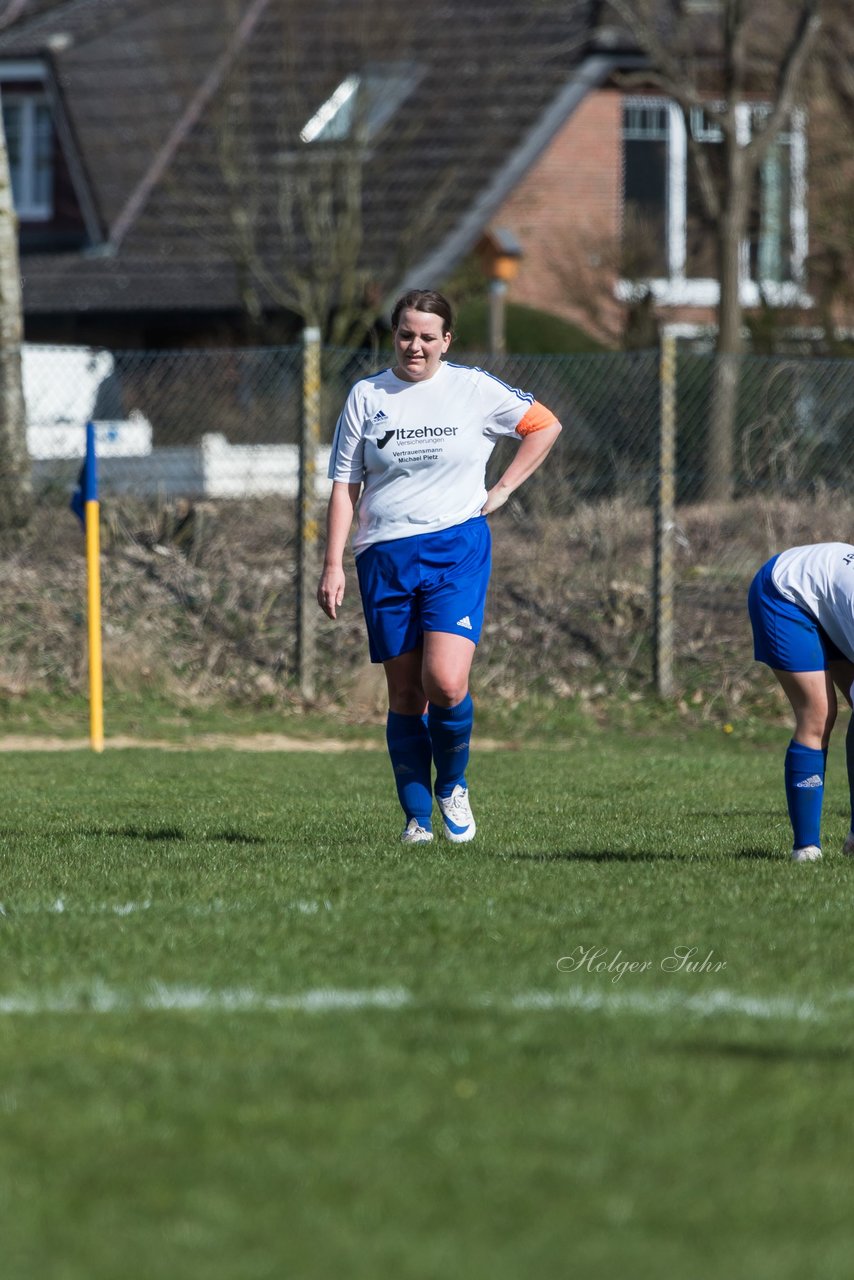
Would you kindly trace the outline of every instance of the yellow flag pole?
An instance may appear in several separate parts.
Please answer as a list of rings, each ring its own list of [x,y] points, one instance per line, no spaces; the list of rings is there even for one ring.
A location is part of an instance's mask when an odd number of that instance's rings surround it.
[[[90,744],[93,751],[102,752],[104,747],[102,652],[101,647],[101,619],[99,503],[96,499],[85,502],[86,545],[87,549],[89,690],[90,710]]]

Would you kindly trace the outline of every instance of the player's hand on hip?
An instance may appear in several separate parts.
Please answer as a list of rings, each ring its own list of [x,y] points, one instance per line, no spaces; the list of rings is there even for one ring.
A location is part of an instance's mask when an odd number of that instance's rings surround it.
[[[343,569],[324,569],[317,590],[317,601],[324,613],[335,621],[337,609],[343,601],[345,589],[345,577]]]
[[[481,511],[481,515],[489,515],[493,513],[505,504],[510,495],[510,491],[496,486],[488,491],[486,501]]]

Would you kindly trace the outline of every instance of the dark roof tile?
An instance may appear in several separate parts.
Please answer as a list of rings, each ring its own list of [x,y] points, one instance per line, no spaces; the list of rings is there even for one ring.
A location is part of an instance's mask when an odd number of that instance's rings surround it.
[[[510,156],[535,158],[534,130],[575,75],[588,45],[591,7],[587,0],[537,0],[526,7],[510,0],[478,0],[405,9],[392,0],[84,0],[32,1],[19,21],[0,35],[0,59],[44,52],[51,61],[113,254],[39,254],[23,262],[26,309],[96,308],[237,306],[235,214],[242,208],[263,269],[286,281],[312,230],[298,210],[300,185],[329,176],[330,144],[300,142],[300,129],[348,74],[385,63],[412,64],[413,87],[368,147],[360,177],[364,210],[361,266],[384,285],[392,285],[417,263],[437,262],[451,236],[458,250],[474,238],[473,210],[489,217],[489,199]],[[282,204],[290,192],[296,223],[293,236],[283,230]],[[67,46],[50,39],[60,32],[70,37]],[[308,204],[322,205],[319,186]]]

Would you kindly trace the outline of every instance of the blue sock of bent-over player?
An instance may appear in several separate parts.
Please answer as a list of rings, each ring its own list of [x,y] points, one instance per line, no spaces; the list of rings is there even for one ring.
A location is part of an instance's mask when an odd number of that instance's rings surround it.
[[[789,745],[785,760],[785,783],[789,815],[793,831],[794,847],[799,848],[811,845],[820,846],[820,825],[824,790],[825,756],[823,750],[811,748],[792,740]]]
[[[431,702],[428,706],[428,722],[434,762],[436,767],[435,794],[439,797],[449,797],[457,784],[465,784],[465,772],[468,762],[474,710],[472,697],[468,692],[464,699],[453,707],[441,707]]]
[[[850,717],[846,735],[846,759],[851,809],[851,819],[850,830],[854,832],[854,711]]]
[[[426,830],[431,830],[433,801],[431,785],[432,769],[432,750],[426,715],[406,715],[388,711],[386,737],[400,803],[408,822],[413,816]]]

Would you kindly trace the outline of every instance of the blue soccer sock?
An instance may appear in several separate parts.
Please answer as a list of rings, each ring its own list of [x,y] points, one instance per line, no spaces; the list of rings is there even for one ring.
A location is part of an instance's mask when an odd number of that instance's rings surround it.
[[[428,722],[434,762],[436,767],[435,794],[439,797],[449,797],[457,784],[465,784],[465,771],[468,764],[474,711],[472,697],[468,692],[464,699],[453,707],[442,707],[430,702],[428,706]]]
[[[389,710],[387,720],[386,737],[399,799],[407,820],[415,817],[423,828],[431,831],[433,800],[431,785],[432,769],[432,749],[426,716],[406,715]]]
[[[851,714],[846,733],[846,759],[851,809],[851,823],[850,830],[854,831],[854,713]]]
[[[789,745],[785,760],[785,784],[789,815],[792,826],[794,847],[798,848],[811,845],[820,846],[820,832],[822,805],[824,792],[825,754],[822,750],[811,748],[792,740]]]

